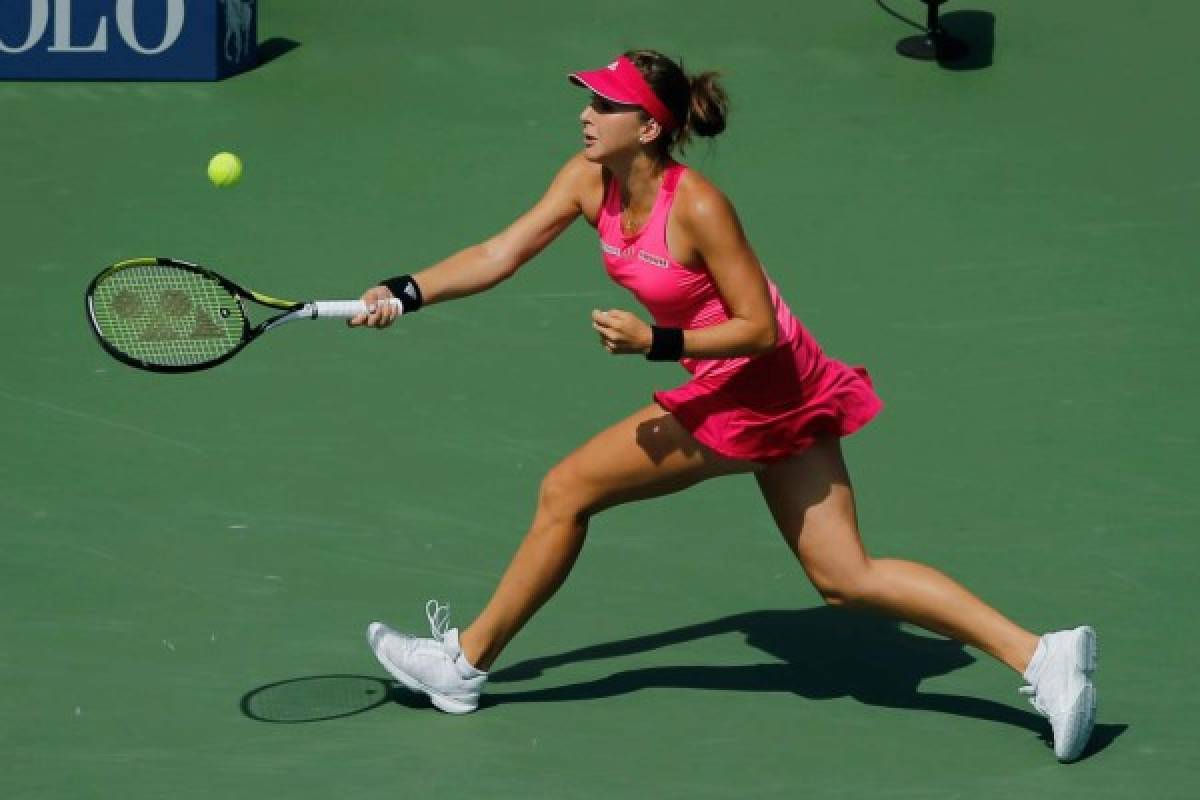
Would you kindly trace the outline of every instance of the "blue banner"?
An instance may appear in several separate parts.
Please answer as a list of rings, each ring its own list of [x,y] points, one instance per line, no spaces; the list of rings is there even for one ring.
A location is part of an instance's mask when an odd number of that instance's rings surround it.
[[[0,79],[49,80],[217,80],[255,66],[257,55],[257,0],[0,0]]]

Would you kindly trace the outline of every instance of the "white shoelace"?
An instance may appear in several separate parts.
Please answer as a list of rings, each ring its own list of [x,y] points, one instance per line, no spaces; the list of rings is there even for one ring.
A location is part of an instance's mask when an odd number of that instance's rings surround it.
[[[430,599],[426,605],[426,612],[433,638],[439,642],[444,642],[445,634],[449,627],[450,606],[440,604],[436,599]]]
[[[431,599],[426,603],[426,613],[433,639],[440,644],[444,644],[445,636],[449,626],[450,607]],[[407,656],[420,651],[424,642],[429,641],[419,637],[400,634],[393,640],[392,647],[397,648],[399,652]]]

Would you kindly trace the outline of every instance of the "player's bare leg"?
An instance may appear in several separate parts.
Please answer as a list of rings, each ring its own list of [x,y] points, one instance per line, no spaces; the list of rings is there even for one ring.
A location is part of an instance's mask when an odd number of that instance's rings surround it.
[[[625,502],[672,493],[714,476],[750,472],[759,465],[723,458],[699,444],[675,418],[656,405],[648,406],[595,436],[549,471],[541,486],[534,521],[484,611],[460,635],[464,653],[479,669],[488,669],[504,647],[565,580],[584,543],[590,515]]]
[[[918,563],[892,559],[873,559],[867,555],[860,539],[852,490],[837,438],[830,438],[792,459],[768,467],[756,476],[781,532],[815,586],[830,604],[874,609],[979,648],[1021,673],[1028,685],[1022,689],[1037,711],[1050,720],[1056,757],[1061,761],[1072,761],[1082,754],[1093,730],[1097,704],[1092,675],[1096,666],[1096,634],[1088,625],[1038,636],[1020,627],[944,574]]]
[[[796,457],[770,466],[756,476],[780,531],[818,591],[832,605],[871,608],[944,635],[987,652],[1020,673],[1025,670],[1037,646],[1039,637],[1021,628],[943,573],[916,562],[892,559],[873,559],[866,553],[859,534],[852,486],[842,457],[839,439],[829,437]]]

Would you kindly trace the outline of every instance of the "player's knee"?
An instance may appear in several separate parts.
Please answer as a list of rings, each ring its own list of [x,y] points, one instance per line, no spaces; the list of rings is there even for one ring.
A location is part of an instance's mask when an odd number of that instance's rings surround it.
[[[826,604],[835,607],[855,608],[871,606],[873,594],[869,561],[860,566],[827,570],[810,569],[810,575],[813,584]]]
[[[554,467],[544,476],[539,490],[538,505],[538,514],[565,521],[578,521],[587,517],[588,495],[584,483],[567,462],[562,462]]]
[[[840,581],[831,580],[827,581],[814,581],[814,587],[816,588],[825,604],[834,607],[845,607],[850,605],[849,594],[846,590],[846,585]]]

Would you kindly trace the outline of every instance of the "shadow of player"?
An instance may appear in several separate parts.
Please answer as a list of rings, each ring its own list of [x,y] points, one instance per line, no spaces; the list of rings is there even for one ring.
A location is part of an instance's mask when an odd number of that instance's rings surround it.
[[[1033,732],[1049,745],[1048,723],[1036,714],[983,698],[919,691],[921,681],[964,667],[976,661],[960,644],[947,639],[910,633],[890,619],[822,607],[800,610],[768,610],[748,612],[652,634],[590,646],[550,656],[531,659],[492,672],[482,702],[483,708],[505,704],[594,700],[653,689],[789,693],[817,701],[849,696],[867,705],[943,713],[1007,724]],[[426,710],[429,700],[380,677],[346,674],[304,676],[276,681],[246,692],[239,704],[243,714],[260,722],[307,723],[335,720],[389,706]],[[578,663],[636,656],[667,647],[727,634],[741,634],[750,646],[771,658],[767,662],[734,666],[694,665],[644,667],[621,670],[599,679],[537,689],[496,692],[495,688],[537,678],[554,669]],[[1130,726],[1123,724],[1097,725],[1083,759],[1104,749]]]
[[[748,612],[639,637],[590,646],[555,655],[532,659],[492,672],[483,705],[591,700],[658,688],[691,690],[792,693],[815,701],[848,696],[868,705],[951,714],[1015,726],[1033,732],[1049,743],[1049,725],[1040,715],[987,699],[919,691],[921,681],[964,667],[976,661],[957,641],[906,632],[893,620],[871,615],[851,613],[828,607],[800,610],[767,610]],[[735,666],[696,665],[643,667],[619,671],[599,679],[547,688],[499,693],[495,688],[540,676],[554,668],[581,662],[633,656],[673,645],[731,633],[743,634],[748,645],[771,657],[770,662]],[[1098,725],[1084,757],[1106,748],[1128,725]]]

